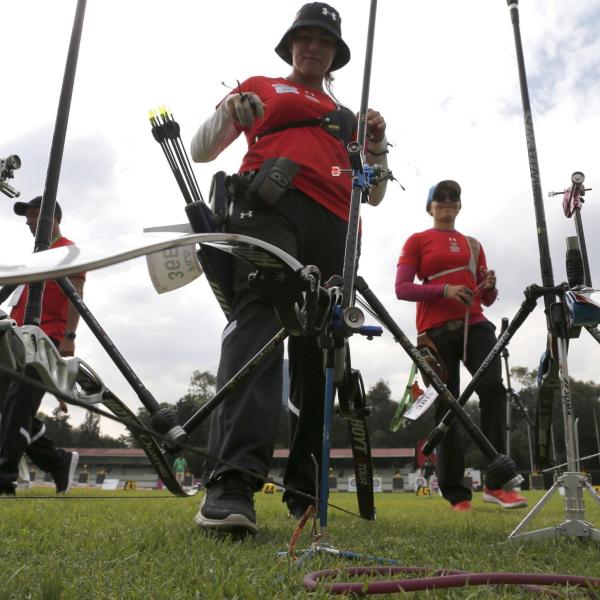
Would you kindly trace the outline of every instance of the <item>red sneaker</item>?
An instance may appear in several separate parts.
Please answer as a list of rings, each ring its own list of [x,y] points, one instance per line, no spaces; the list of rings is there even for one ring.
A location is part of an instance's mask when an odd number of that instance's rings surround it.
[[[451,505],[451,509],[456,512],[467,512],[471,511],[472,506],[470,501],[469,500],[465,500]]]
[[[527,506],[528,503],[526,499],[515,491],[514,490],[506,491],[503,489],[491,489],[485,486],[484,485],[483,496],[483,501],[497,504],[505,508],[515,508]]]

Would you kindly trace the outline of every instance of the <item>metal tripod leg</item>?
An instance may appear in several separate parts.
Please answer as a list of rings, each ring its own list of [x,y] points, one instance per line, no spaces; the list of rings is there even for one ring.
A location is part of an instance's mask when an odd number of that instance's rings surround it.
[[[508,541],[531,541],[545,539],[555,539],[563,536],[589,538],[600,542],[600,531],[591,524],[585,520],[585,513],[583,497],[583,490],[587,489],[593,499],[600,503],[600,499],[589,483],[586,477],[579,473],[566,473],[561,476],[508,537]],[[564,499],[566,518],[562,523],[557,526],[521,533],[528,524],[540,511],[561,486],[565,489]]]
[[[586,489],[599,504],[600,500],[585,476],[576,471],[577,455],[575,441],[574,427],[567,361],[567,338],[560,337],[556,338],[557,344],[561,385],[561,395],[564,421],[566,454],[568,471],[562,475],[509,536],[508,540],[532,541],[542,539],[556,538],[565,536],[588,538],[600,542],[600,531],[591,524],[585,520],[585,510],[582,490]],[[529,532],[521,533],[526,526],[541,510],[546,503],[561,485],[564,491],[565,520],[559,525]]]

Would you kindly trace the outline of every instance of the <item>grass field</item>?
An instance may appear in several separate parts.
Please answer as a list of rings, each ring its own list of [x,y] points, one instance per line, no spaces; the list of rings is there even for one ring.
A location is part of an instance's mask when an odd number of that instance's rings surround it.
[[[102,598],[197,599],[329,598],[324,589],[313,593],[306,591],[301,580],[308,571],[368,564],[367,560],[352,563],[321,554],[299,569],[286,558],[277,558],[276,553],[285,548],[295,524],[287,515],[279,495],[256,494],[259,535],[242,543],[213,539],[197,531],[192,524],[199,498],[178,499],[161,492],[110,492],[76,489],[63,499],[23,498],[23,494],[34,496],[47,495],[47,489],[40,488],[20,493],[18,500],[0,498],[0,600],[29,598],[58,599]],[[397,559],[404,565],[479,571],[554,573],[600,577],[600,543],[567,539],[526,544],[502,543],[529,509],[505,510],[483,502],[480,493],[474,496],[474,510],[468,514],[453,513],[440,497],[420,498],[413,494],[377,494],[378,519],[369,523],[331,508],[330,512],[329,542],[337,548]],[[413,598],[511,598],[534,597],[515,587],[474,587],[409,595]],[[534,520],[533,528],[558,525],[564,518],[563,501],[557,494]],[[600,529],[600,506],[586,495],[586,518]],[[355,496],[333,492],[331,502],[355,511]],[[581,591],[560,590],[561,598],[585,597]],[[526,493],[531,506],[543,493]],[[306,532],[298,544],[302,549],[310,542]],[[394,597],[410,596],[398,592]]]

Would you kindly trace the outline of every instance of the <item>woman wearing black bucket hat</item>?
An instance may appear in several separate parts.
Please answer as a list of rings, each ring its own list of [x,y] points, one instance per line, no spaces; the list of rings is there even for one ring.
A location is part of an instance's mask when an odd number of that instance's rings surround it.
[[[191,143],[192,158],[199,163],[211,161],[243,132],[249,145],[238,174],[233,177],[233,204],[226,231],[259,238],[281,248],[305,264],[317,265],[324,281],[342,271],[351,188],[350,173],[332,176],[332,167],[350,168],[346,146],[356,135],[356,118],[352,112],[338,103],[331,92],[331,72],[344,66],[350,59],[350,51],[341,34],[341,16],[328,4],[313,2],[302,7],[274,50],[293,69],[287,77],[250,77],[220,103],[214,115],[200,127]],[[208,453],[265,477],[269,470],[279,418],[282,392],[283,348],[262,361],[246,384],[235,389],[212,414]],[[291,439],[289,460],[284,480],[290,487],[312,494],[316,491],[311,454],[321,457],[324,386],[322,352],[313,338],[289,338]],[[233,265],[235,297],[229,322],[224,331],[217,385],[222,386],[281,328],[272,306],[258,298],[247,286],[248,268],[237,263]],[[261,480],[247,478],[226,465],[208,460],[204,475],[207,491],[195,520],[200,528],[230,532],[255,533],[257,529],[252,494],[261,487]],[[377,111],[367,111],[368,162],[386,165],[385,121]],[[263,185],[274,165],[283,170],[291,185],[275,191]],[[298,516],[307,507],[307,500],[285,493],[284,498],[291,513]],[[386,190],[383,183],[371,191],[370,204],[379,204]]]

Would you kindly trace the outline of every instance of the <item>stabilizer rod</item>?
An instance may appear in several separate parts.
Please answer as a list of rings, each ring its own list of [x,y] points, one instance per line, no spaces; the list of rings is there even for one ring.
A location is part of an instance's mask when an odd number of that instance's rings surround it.
[[[549,290],[554,287],[554,281],[546,222],[544,209],[539,166],[526,73],[519,23],[518,0],[507,0],[513,27],[523,112],[528,156],[537,230],[541,272],[543,286]],[[549,291],[544,295],[545,311],[549,331],[551,331],[550,312],[550,305],[555,301],[555,295]]]
[[[349,216],[343,268],[343,285],[342,308],[347,308],[353,305],[354,297],[354,282],[357,266],[358,233],[360,218],[360,209],[363,193],[361,188],[353,184],[351,196]],[[364,153],[367,130],[367,117],[375,26],[377,7],[377,0],[371,0],[362,87],[357,140],[360,145],[359,152]],[[353,165],[353,178],[365,173],[357,174],[356,170]],[[363,171],[361,157],[360,162],[359,170]]]

